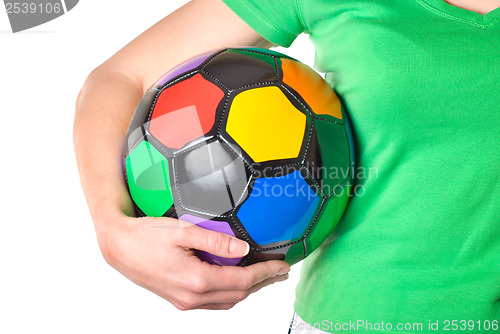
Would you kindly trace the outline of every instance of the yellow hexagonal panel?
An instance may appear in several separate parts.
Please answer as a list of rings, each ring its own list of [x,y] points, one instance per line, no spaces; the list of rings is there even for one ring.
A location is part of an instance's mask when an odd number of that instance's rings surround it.
[[[278,87],[269,86],[247,90],[237,95],[233,100],[228,117],[226,131],[255,162],[262,162],[271,160],[298,158],[302,144],[306,127],[306,115],[297,110]]]

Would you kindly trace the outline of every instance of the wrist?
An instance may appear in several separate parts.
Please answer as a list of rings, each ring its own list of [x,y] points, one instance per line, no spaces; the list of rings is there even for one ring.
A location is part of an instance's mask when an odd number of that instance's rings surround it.
[[[102,255],[106,262],[112,266],[113,266],[116,250],[116,241],[118,240],[117,235],[124,230],[128,228],[127,221],[128,216],[118,210],[114,212],[110,210],[105,214],[96,215],[93,219],[94,226],[98,244]]]

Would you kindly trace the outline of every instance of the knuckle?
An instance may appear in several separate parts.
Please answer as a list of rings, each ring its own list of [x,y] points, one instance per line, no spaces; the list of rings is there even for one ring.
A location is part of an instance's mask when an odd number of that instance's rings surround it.
[[[227,303],[229,304],[225,304],[221,305],[220,309],[223,310],[228,310],[232,308],[237,304],[235,303]]]
[[[235,300],[236,302],[240,302],[247,298],[249,296],[249,292],[247,291],[242,291],[236,294],[238,295],[235,296]]]
[[[189,284],[189,289],[194,292],[197,293],[203,293],[207,291],[208,289],[208,281],[202,276],[193,276],[190,281]]]
[[[185,228],[178,228],[180,229],[176,229],[175,233],[171,233],[170,236],[171,239],[174,244],[179,245],[183,245],[185,240],[188,238],[188,233],[186,233]]]
[[[245,278],[240,280],[239,285],[240,290],[247,290],[251,288],[253,284],[253,279],[252,281],[251,277],[247,277]]]
[[[270,278],[275,276],[275,272],[274,267],[269,263],[265,263],[264,261],[263,265],[265,266],[264,272],[263,270],[264,274],[263,280],[264,279]]]
[[[179,300],[180,302],[185,309],[188,310],[195,308],[198,304],[198,298],[193,294],[186,294],[179,298]]]
[[[168,233],[167,235],[171,238],[173,242],[177,244],[177,245],[184,246],[190,242],[195,238],[195,234],[193,234],[193,229],[194,227],[190,225],[185,225],[179,224],[175,226],[173,233]]]
[[[208,238],[206,239],[209,243],[209,247],[214,250],[219,252],[222,251],[227,251],[227,246],[226,239],[222,233],[210,233]]]
[[[181,304],[175,303],[177,304],[173,304],[174,307],[181,311],[185,311],[189,310],[188,308]]]

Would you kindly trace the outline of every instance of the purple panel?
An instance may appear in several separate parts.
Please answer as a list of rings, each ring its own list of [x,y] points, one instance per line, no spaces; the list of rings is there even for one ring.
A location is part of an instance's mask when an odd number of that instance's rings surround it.
[[[203,228],[208,229],[214,231],[221,232],[230,235],[234,237],[235,236],[228,223],[226,222],[208,220],[204,219],[188,214],[184,214],[178,219],[185,221],[195,224]],[[196,255],[203,261],[213,264],[227,266],[231,265],[232,266],[236,265],[242,258],[225,258],[213,255],[204,251],[197,250]]]
[[[182,63],[168,72],[161,78],[160,78],[156,84],[161,86],[170,80],[179,75],[183,73],[191,70],[197,67],[202,64],[205,60],[211,56],[215,52],[209,52],[211,53],[206,53],[190,59]]]

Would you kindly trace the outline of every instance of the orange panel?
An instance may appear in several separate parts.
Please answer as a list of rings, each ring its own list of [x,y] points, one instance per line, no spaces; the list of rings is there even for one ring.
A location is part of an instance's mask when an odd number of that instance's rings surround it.
[[[309,67],[297,61],[284,58],[281,59],[283,72],[283,82],[290,86],[297,91],[311,108],[316,115],[329,115],[338,119],[342,119],[340,100],[339,99],[333,90],[319,74]]]

